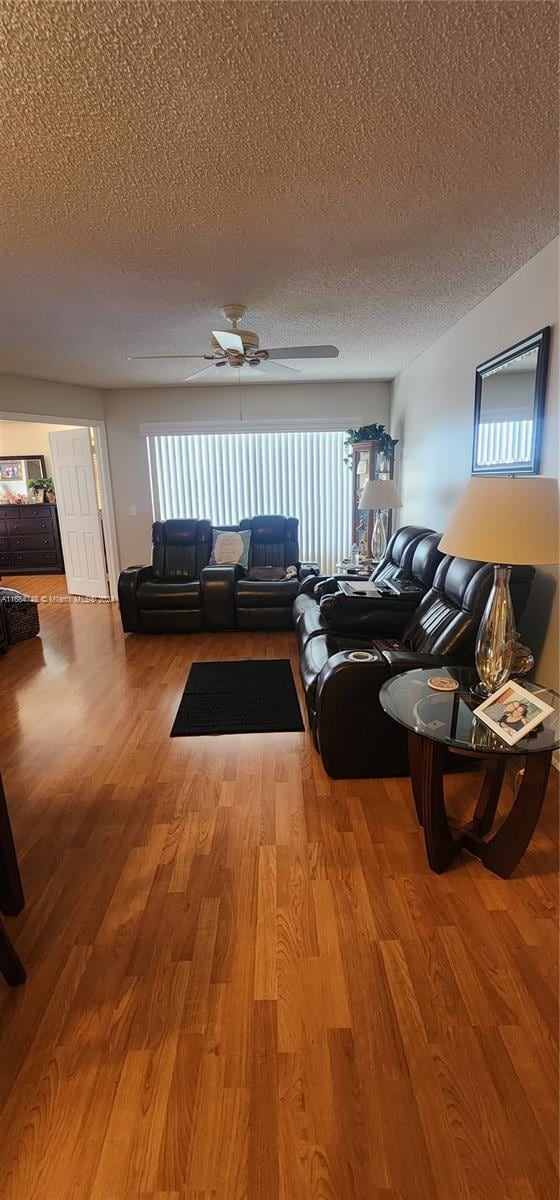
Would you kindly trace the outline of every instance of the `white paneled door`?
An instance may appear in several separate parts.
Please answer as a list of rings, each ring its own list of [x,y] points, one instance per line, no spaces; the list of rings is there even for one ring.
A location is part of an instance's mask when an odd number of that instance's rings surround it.
[[[84,427],[49,434],[49,438],[68,591],[72,594],[103,598],[108,595],[107,581],[101,522],[97,499],[89,429]]]

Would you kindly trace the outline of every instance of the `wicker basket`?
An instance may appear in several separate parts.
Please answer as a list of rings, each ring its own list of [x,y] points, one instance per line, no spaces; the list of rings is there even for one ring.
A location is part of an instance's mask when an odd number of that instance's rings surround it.
[[[6,624],[9,644],[10,644],[36,636],[40,630],[38,611],[38,605],[33,601],[22,598],[21,603],[12,601],[2,603]]]

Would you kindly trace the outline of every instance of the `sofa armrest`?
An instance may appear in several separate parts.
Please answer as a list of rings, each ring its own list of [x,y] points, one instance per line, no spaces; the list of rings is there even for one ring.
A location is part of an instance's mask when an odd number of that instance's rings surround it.
[[[301,581],[312,578],[316,581],[318,576],[320,575],[320,567],[318,563],[309,561],[310,562],[300,562],[298,566],[298,576]]]
[[[321,596],[326,595],[332,595],[340,593],[342,597],[346,594],[340,590],[339,584],[342,582],[347,582],[359,587],[360,583],[367,584],[371,582],[371,577],[358,576],[354,573],[327,577],[323,577],[319,582],[320,586],[317,594]],[[354,597],[345,597],[351,601]]]
[[[244,570],[237,564],[235,565],[217,565],[207,566],[203,568],[200,575],[204,626],[208,629],[234,629],[236,625],[235,592],[237,581],[245,576]]]
[[[302,582],[300,589],[300,594],[304,594],[315,595],[317,599],[324,595],[334,593],[338,591],[338,580],[347,580],[355,583],[357,578],[356,575],[350,575],[328,576],[318,573],[306,577]]]
[[[320,610],[329,631],[333,633],[355,636],[362,638],[389,637],[398,637],[403,631],[418,601],[404,601],[397,597],[347,596],[342,590],[334,593],[323,595],[320,601]]]
[[[354,720],[357,708],[361,708],[363,704],[371,704],[372,700],[378,693],[381,685],[390,675],[389,667],[381,653],[372,647],[369,652],[374,657],[369,661],[353,662],[348,656],[349,651],[342,651],[330,656],[318,675],[316,694],[316,717],[325,716],[330,697],[336,696],[339,700],[341,717],[345,703],[349,705],[347,711],[349,720]]]
[[[137,588],[143,580],[152,578],[153,572],[151,565],[144,566],[132,566],[127,568],[120,573],[118,581],[118,596],[123,632],[140,632],[139,617],[136,596]]]
[[[338,585],[338,577],[329,576],[319,580],[314,595],[319,602],[325,596],[336,594],[339,590]]]
[[[299,594],[314,595],[315,589],[320,582],[326,577],[313,574],[305,577],[300,583]]]
[[[405,738],[400,729],[382,710],[378,697],[381,684],[390,677],[390,670],[382,655],[372,647],[370,661],[353,662],[344,651],[331,656],[319,674],[315,700],[315,739],[327,773],[334,778],[371,777],[377,758],[388,754],[389,769],[379,770],[378,774],[398,774],[403,772],[393,768],[395,745],[400,748],[400,756],[406,764]]]
[[[452,655],[421,653],[414,652],[413,650],[382,650],[382,655],[389,669],[391,675],[397,675],[404,672],[419,669],[439,668],[457,665]]]

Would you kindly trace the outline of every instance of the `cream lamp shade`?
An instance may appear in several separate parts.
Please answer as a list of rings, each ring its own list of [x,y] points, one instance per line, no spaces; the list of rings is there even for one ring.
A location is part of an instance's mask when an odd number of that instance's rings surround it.
[[[559,492],[557,480],[540,476],[482,477],[474,476],[469,481],[438,547],[443,553],[471,560],[512,565],[535,564],[555,564],[560,561],[559,542]]]
[[[383,510],[401,507],[401,502],[399,494],[393,480],[369,480],[366,483],[359,502],[359,508],[362,510],[375,510],[379,509]]]

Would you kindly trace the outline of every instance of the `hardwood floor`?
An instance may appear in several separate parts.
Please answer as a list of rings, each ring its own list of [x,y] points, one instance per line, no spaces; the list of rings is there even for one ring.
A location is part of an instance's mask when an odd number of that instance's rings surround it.
[[[124,638],[115,605],[64,604],[64,581],[45,577],[9,583],[60,599],[41,608],[42,637],[14,646],[0,662],[2,701],[0,760],[27,896],[25,911],[5,924],[28,970],[28,984],[10,991],[0,980],[0,1198],[6,1200],[552,1200],[557,1196],[556,772],[533,845],[512,879],[502,882],[465,854],[440,878],[428,872],[408,781],[332,781],[325,776],[307,733],[172,739],[168,736],[191,660],[290,656],[298,679],[293,634],[221,634]],[[458,812],[471,800],[472,776],[449,778],[450,799]]]

